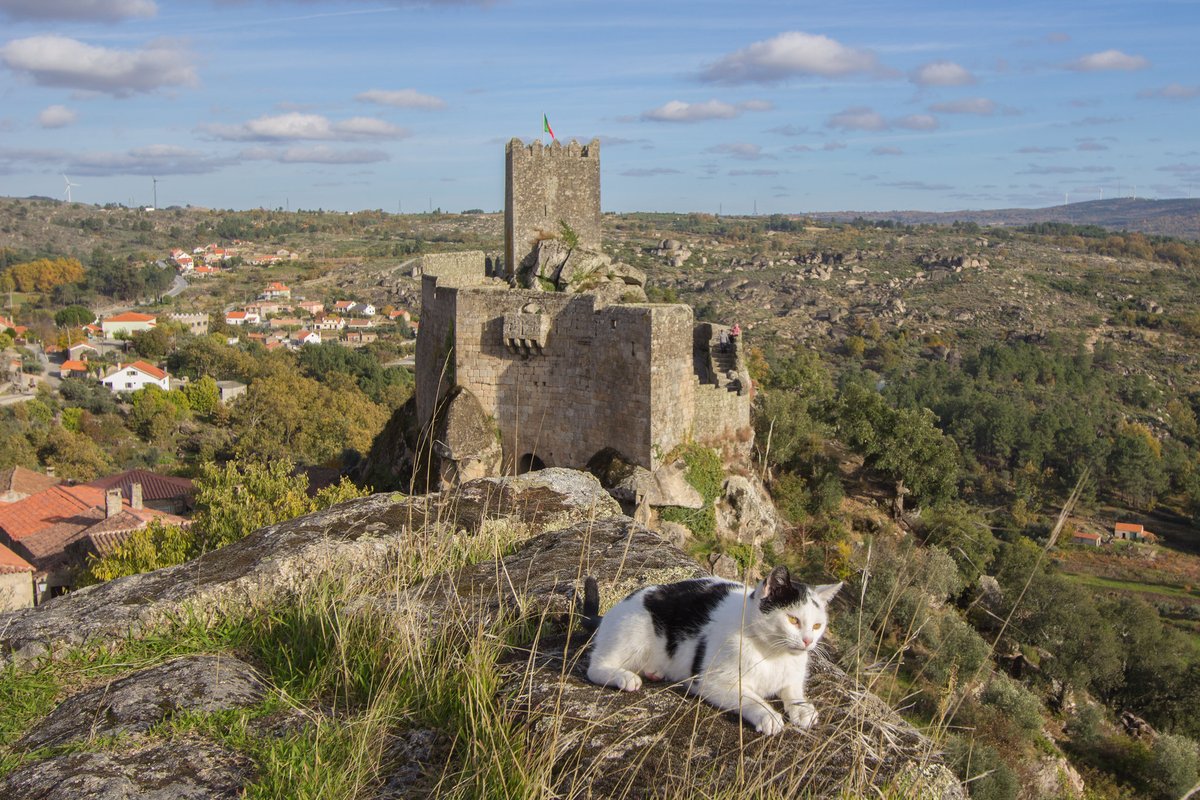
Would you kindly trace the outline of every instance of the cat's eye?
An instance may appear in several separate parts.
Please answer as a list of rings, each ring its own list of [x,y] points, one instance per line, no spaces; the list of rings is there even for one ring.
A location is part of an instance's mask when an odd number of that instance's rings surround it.
[[[822,627],[821,623],[815,623],[813,626],[813,631],[818,630]]]
[[[796,626],[800,626],[800,621],[797,617],[789,615],[787,618],[790,624]]]

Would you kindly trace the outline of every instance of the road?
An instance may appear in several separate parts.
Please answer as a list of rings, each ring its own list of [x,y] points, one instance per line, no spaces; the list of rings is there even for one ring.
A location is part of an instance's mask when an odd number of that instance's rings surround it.
[[[166,292],[164,296],[176,297],[186,289],[189,285],[183,278],[181,275],[177,274],[174,278],[171,289]]]

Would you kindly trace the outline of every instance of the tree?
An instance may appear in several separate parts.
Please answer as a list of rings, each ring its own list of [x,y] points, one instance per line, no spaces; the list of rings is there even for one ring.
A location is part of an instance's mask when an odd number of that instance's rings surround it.
[[[183,392],[187,399],[192,410],[201,415],[209,415],[220,405],[220,391],[216,381],[210,376],[206,375],[184,387]]]
[[[986,524],[966,504],[956,502],[939,505],[927,510],[922,516],[921,534],[926,544],[938,547],[946,551],[954,560],[965,585],[973,586],[982,574],[986,573],[996,553],[997,541]]]
[[[177,423],[187,416],[187,398],[180,392],[168,392],[157,386],[150,385],[134,392],[131,396],[131,409],[129,415],[129,420],[134,430],[148,442],[160,441],[170,434]]]
[[[55,474],[62,478],[85,482],[93,480],[114,470],[114,465],[108,454],[86,435],[73,432],[55,424],[49,431],[45,442],[39,450],[39,461],[55,469]]]
[[[159,361],[174,349],[172,335],[165,327],[157,326],[147,330],[133,332],[131,339],[131,344],[135,351],[144,358],[153,361]]]
[[[96,314],[86,307],[79,305],[71,305],[56,312],[54,318],[56,324],[62,327],[78,327],[90,324],[94,322],[96,318]]]

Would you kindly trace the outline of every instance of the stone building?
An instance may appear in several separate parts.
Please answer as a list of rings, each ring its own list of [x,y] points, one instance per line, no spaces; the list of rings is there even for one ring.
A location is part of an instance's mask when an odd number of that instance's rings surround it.
[[[654,470],[673,448],[688,441],[718,443],[749,439],[749,381],[738,353],[720,351],[716,326],[694,323],[691,307],[680,304],[597,304],[597,295],[556,293],[511,289],[484,276],[481,257],[478,282],[464,281],[461,276],[439,277],[426,264],[422,288],[422,324],[417,343],[417,407],[419,424],[428,425],[440,401],[458,386],[468,391],[494,420],[500,434],[505,472],[544,466],[582,467],[601,451],[610,447],[632,463]]]
[[[585,146],[573,140],[565,146],[556,141],[545,147],[540,141],[527,145],[515,137],[506,146],[505,247],[504,262],[511,275],[532,251],[538,240],[558,236],[564,222],[574,231],[580,248],[599,250],[601,245],[600,176],[600,141],[595,139]]]
[[[751,385],[737,341],[726,346],[722,327],[695,321],[689,305],[622,302],[613,294],[514,288],[514,272],[478,251],[424,256],[422,263],[422,315],[416,355],[416,418],[435,454],[452,469],[442,469],[443,481],[552,466],[580,468],[610,450],[628,462],[653,471],[676,446],[689,442],[749,447]],[[578,236],[577,248],[599,247],[599,143],[527,147],[515,139],[507,145],[506,265],[518,264],[537,251],[538,231],[564,221]],[[447,430],[446,418],[456,418],[456,430]]]

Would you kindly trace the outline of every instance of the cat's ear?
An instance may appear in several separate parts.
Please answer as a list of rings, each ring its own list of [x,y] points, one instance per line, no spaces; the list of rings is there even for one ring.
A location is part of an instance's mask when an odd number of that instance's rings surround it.
[[[764,582],[762,593],[763,599],[774,597],[784,591],[792,591],[790,573],[787,567],[782,565],[773,569],[769,576]]]
[[[837,582],[839,583],[814,586],[812,590],[823,604],[828,604],[843,586],[843,582]]]

